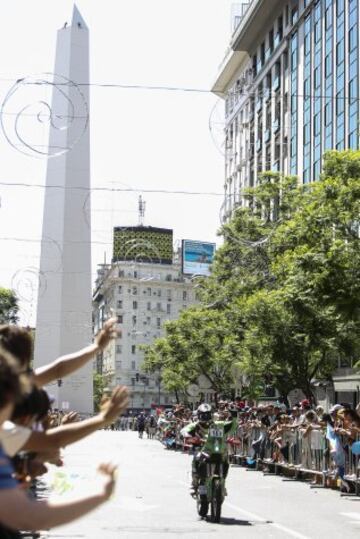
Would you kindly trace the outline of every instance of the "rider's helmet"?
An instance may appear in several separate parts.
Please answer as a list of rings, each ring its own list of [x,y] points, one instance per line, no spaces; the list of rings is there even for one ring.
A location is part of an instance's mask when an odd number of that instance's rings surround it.
[[[210,405],[206,403],[201,403],[197,410],[197,416],[200,423],[207,423],[211,421],[212,417],[212,410]]]

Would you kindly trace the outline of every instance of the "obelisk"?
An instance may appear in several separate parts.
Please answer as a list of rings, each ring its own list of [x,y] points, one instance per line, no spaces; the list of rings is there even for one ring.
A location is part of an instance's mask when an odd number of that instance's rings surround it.
[[[40,264],[41,279],[44,284],[39,290],[34,357],[34,367],[40,367],[63,355],[79,350],[92,341],[91,239],[90,214],[90,137],[88,116],[89,104],[89,31],[78,9],[74,6],[71,25],[65,24],[58,32],[57,39],[49,139],[49,155],[47,166]],[[93,410],[92,362],[78,372],[49,385],[46,390],[54,396],[57,407],[90,414]]]

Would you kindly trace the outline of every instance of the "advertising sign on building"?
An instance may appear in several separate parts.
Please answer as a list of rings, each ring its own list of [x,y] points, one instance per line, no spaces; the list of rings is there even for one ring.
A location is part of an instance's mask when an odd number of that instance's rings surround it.
[[[216,244],[214,243],[205,242],[189,240],[182,240],[182,270],[184,274],[199,275],[207,276],[210,275],[210,265],[212,264],[216,248]]]

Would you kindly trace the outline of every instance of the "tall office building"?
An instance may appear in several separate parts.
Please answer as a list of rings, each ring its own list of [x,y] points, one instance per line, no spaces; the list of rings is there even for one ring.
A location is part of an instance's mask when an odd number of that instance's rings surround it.
[[[80,349],[91,342],[92,334],[91,253],[90,207],[89,203],[90,175],[89,129],[87,111],[89,100],[89,41],[89,33],[84,20],[75,5],[71,24],[58,30],[52,104],[52,119],[49,138],[49,153],[54,157],[48,158],[43,221],[40,268],[45,284],[39,292],[38,302],[34,358],[35,366],[40,367],[60,356]],[[49,386],[47,391],[55,397],[57,407],[87,413],[93,411],[92,384],[92,365],[88,365],[73,375]]]
[[[241,195],[242,189],[256,184],[258,173],[265,170],[279,171],[298,176],[301,182],[306,183],[317,179],[321,171],[323,153],[330,149],[358,148],[359,140],[359,0],[247,0],[235,16],[236,26],[212,91],[225,100],[225,219],[229,217],[234,207],[243,203]]]

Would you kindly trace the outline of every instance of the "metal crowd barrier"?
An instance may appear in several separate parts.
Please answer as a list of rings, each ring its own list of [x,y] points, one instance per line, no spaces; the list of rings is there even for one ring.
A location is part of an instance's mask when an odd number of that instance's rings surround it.
[[[236,436],[228,440],[230,462],[240,464],[278,474],[283,473],[294,476],[295,478],[310,477],[323,486],[339,486],[339,478],[351,484],[356,495],[360,495],[360,455],[354,455],[351,450],[351,444],[346,437],[340,436],[341,446],[343,450],[342,458],[344,462],[344,468],[340,468],[331,452],[331,448],[325,432],[321,430],[312,430],[306,434],[304,429],[299,428],[285,431],[277,440],[264,429],[257,427],[250,427],[245,424],[239,426]],[[360,434],[354,441],[360,441]]]

